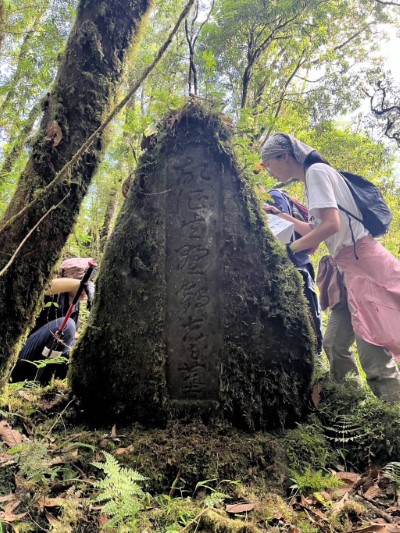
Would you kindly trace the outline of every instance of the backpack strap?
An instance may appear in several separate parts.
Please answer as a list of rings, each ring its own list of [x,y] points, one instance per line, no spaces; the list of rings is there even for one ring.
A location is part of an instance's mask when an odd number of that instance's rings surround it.
[[[351,222],[351,218],[352,218],[360,222],[365,227],[362,219],[361,219],[343,207],[339,204],[337,204],[339,210],[340,210],[346,214],[348,219],[349,227],[353,244],[354,255],[356,260],[360,259],[359,258],[356,251],[356,243],[352,226]],[[350,192],[351,192],[343,175],[339,172],[340,176],[342,177],[344,182],[348,188]]]

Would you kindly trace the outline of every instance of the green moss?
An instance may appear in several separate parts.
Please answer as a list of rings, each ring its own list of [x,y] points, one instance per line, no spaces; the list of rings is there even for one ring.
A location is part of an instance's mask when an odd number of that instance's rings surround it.
[[[326,439],[323,428],[315,416],[309,419],[309,421],[298,425],[295,429],[287,431],[282,443],[285,450],[288,464],[292,470],[299,472],[304,472],[310,464],[315,468],[324,468],[334,463],[335,458],[335,454],[332,449],[330,442]]]

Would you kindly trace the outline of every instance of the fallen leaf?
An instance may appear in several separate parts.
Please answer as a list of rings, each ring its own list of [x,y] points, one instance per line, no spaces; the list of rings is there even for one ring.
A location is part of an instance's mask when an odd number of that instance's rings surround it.
[[[4,421],[0,421],[0,436],[4,443],[11,447],[21,443],[26,439],[20,432],[11,428],[7,421],[3,420]]]
[[[371,500],[379,496],[380,497],[384,496],[384,494],[383,492],[378,486],[374,485],[375,486],[370,486],[364,493],[364,497]]]
[[[312,494],[312,496],[314,500],[313,504],[320,504],[324,506],[331,503],[332,498],[330,494],[324,491],[319,491],[321,492],[316,492]]]
[[[334,475],[340,479],[344,482],[348,484],[354,484],[358,482],[361,478],[362,477],[358,474],[353,472],[336,472]]]
[[[388,524],[384,524],[372,523],[369,525],[364,527],[358,528],[353,530],[354,533],[373,533],[377,532],[388,533],[399,533],[399,527]]]
[[[41,511],[43,511],[47,507],[51,508],[52,507],[60,507],[66,504],[66,499],[64,498],[59,497],[53,498],[42,497],[37,500],[37,504],[38,504]]]
[[[227,513],[232,513],[236,514],[239,513],[243,513],[251,511],[255,508],[255,504],[251,503],[241,503],[243,504],[238,504],[226,505],[225,509]]]
[[[12,464],[13,464],[16,462],[13,457],[5,453],[0,453],[0,465],[4,467],[5,466]]]
[[[21,519],[27,515],[27,512],[20,513],[18,514],[14,514],[14,510],[20,505],[21,501],[18,499],[19,500],[14,500],[10,502],[5,506],[4,511],[5,512],[0,512],[0,518],[7,522],[12,522]]]
[[[8,494],[10,495],[0,496],[0,502],[3,502],[13,500],[15,499],[15,494],[13,493]]]
[[[58,531],[60,530],[61,522],[55,517],[50,513],[47,511],[46,510],[45,514],[48,521],[50,525]],[[67,533],[67,532],[65,529],[64,531]]]
[[[115,455],[123,455],[123,454],[131,452],[133,448],[133,446],[129,446],[124,448],[122,447],[117,449],[112,453]]]
[[[54,465],[63,464],[68,460],[65,458],[64,459],[60,456],[55,456],[54,459],[53,457],[49,463],[50,465]]]

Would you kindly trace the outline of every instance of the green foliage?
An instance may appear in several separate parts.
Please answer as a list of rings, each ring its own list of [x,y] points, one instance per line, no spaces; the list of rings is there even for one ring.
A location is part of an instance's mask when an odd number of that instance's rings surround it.
[[[219,490],[219,487],[223,485],[232,485],[236,486],[241,482],[237,481],[227,480],[222,480],[218,482],[216,488],[213,487],[209,484],[218,480],[216,479],[211,479],[198,482],[195,488],[195,492],[203,488],[209,490],[210,494],[205,498],[204,502],[204,506],[208,508],[212,508],[217,507],[221,505],[225,499],[229,498],[229,495],[224,493]]]
[[[383,467],[382,472],[383,477],[391,481],[394,486],[394,492],[396,493],[397,491],[400,487],[400,462],[390,462]]]
[[[146,478],[134,470],[128,468],[122,467],[112,455],[103,451],[105,458],[105,463],[95,462],[93,464],[105,473],[105,478],[94,483],[94,487],[100,490],[93,500],[95,502],[105,502],[102,511],[112,519],[105,525],[105,529],[119,527],[119,531],[137,531],[137,519],[139,511],[141,510],[148,496],[140,487],[139,483],[145,481]]]
[[[335,459],[335,455],[326,439],[323,428],[316,417],[312,417],[308,423],[299,424],[297,428],[287,431],[283,444],[287,458],[288,463],[292,469],[298,472],[304,472],[311,463],[314,468],[324,468],[333,463]]]
[[[325,429],[325,435],[334,450],[339,453],[345,462],[350,462],[361,469],[371,462],[382,464],[392,461],[396,461],[400,455],[400,442],[398,436],[398,430],[400,422],[400,404],[389,404],[378,399],[369,390],[362,388],[355,378],[349,377],[342,384],[327,380],[323,385],[322,401],[318,410],[318,416]]]
[[[57,476],[59,468],[52,465],[52,459],[49,453],[49,444],[43,441],[39,440],[20,444],[10,448],[8,453],[18,455],[19,461],[19,472],[33,488],[36,488],[48,486],[49,482],[55,480]]]
[[[329,473],[325,473],[320,470],[316,471],[309,465],[303,473],[292,472],[292,480],[295,483],[290,487],[292,491],[300,494],[304,494],[326,490],[330,490],[338,488],[344,484],[340,479]]]
[[[76,0],[39,0],[33,3],[28,0],[11,0],[6,3],[5,14],[1,30],[4,38],[0,52],[1,69],[0,84],[0,133],[1,137],[0,154],[2,160],[0,164],[0,216],[4,211],[16,185],[19,173],[25,164],[28,156],[27,141],[32,136],[42,109],[41,100],[49,90],[55,76],[59,62],[75,13]]]

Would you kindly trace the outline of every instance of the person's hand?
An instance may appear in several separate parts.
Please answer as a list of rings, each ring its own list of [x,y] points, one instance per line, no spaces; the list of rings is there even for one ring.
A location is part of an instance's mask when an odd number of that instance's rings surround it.
[[[269,213],[277,215],[281,213],[281,211],[277,208],[276,207],[265,202],[263,204],[263,210],[267,213]]]

